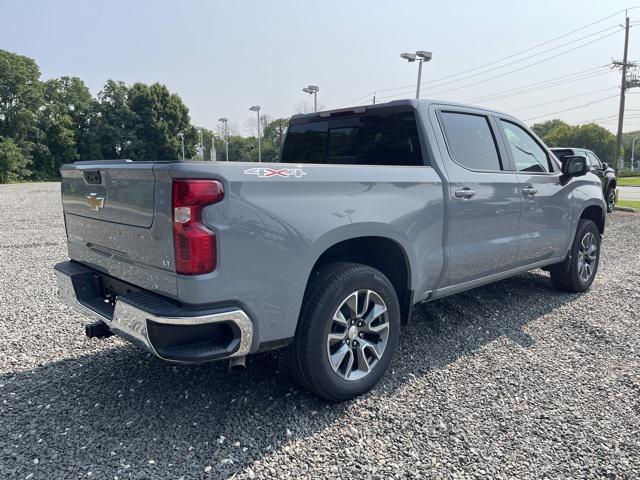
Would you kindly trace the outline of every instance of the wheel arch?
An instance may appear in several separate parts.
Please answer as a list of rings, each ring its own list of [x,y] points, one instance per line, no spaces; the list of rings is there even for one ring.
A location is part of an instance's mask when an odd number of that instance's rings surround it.
[[[317,255],[309,272],[305,289],[305,298],[312,279],[313,274],[325,265],[336,262],[351,262],[367,265],[380,271],[390,280],[397,294],[401,309],[402,322],[406,323],[409,319],[413,302],[411,259],[410,253],[401,240],[384,234],[375,234],[371,235],[355,235],[332,242],[324,246]]]
[[[617,188],[617,178],[609,175],[606,177],[606,181],[604,190],[605,194],[606,192],[609,188]]]
[[[589,205],[584,208],[581,213],[580,218],[585,219],[592,220],[596,225],[601,235],[603,235],[605,231],[605,224],[606,226],[605,216],[606,214],[604,209],[599,205]]]

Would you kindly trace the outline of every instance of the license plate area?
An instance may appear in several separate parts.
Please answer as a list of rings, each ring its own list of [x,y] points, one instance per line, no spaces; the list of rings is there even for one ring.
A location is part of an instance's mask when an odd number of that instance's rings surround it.
[[[80,303],[95,311],[110,320],[113,318],[116,302],[118,297],[138,291],[139,289],[127,283],[104,274],[93,272],[75,276],[73,280],[77,298]]]

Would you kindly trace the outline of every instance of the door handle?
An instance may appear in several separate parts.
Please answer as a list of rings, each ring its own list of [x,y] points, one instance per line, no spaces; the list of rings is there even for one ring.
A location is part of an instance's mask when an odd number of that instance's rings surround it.
[[[532,196],[536,194],[537,193],[537,189],[530,185],[524,188],[523,187],[523,192],[525,195]]]
[[[471,198],[476,195],[475,191],[467,187],[464,187],[464,188],[460,190],[456,190],[454,193],[456,198],[468,199]]]

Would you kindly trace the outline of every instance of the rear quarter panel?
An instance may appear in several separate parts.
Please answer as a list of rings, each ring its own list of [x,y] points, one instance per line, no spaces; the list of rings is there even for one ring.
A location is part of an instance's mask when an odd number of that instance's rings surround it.
[[[266,342],[289,338],[294,335],[306,285],[314,264],[326,249],[346,239],[363,236],[380,236],[394,240],[403,248],[411,266],[411,284],[418,298],[435,283],[442,267],[443,209],[442,185],[438,174],[430,167],[374,167],[370,166],[258,164],[254,163],[204,164],[171,164],[167,167],[170,177],[219,178],[224,184],[226,199],[203,210],[203,222],[217,234],[219,258],[217,270],[211,274],[195,277],[178,276],[178,296],[184,302],[192,304],[215,303],[240,303],[253,319],[259,341]],[[246,171],[256,168],[300,168],[304,174],[299,177],[259,177]]]

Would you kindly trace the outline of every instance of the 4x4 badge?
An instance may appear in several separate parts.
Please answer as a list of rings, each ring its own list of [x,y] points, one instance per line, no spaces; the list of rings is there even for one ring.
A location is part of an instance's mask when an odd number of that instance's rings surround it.
[[[256,167],[244,171],[244,174],[251,175],[255,175],[259,178],[278,177],[283,177],[287,178],[294,177],[299,178],[307,174],[300,168],[279,168],[281,169],[274,168]]]

